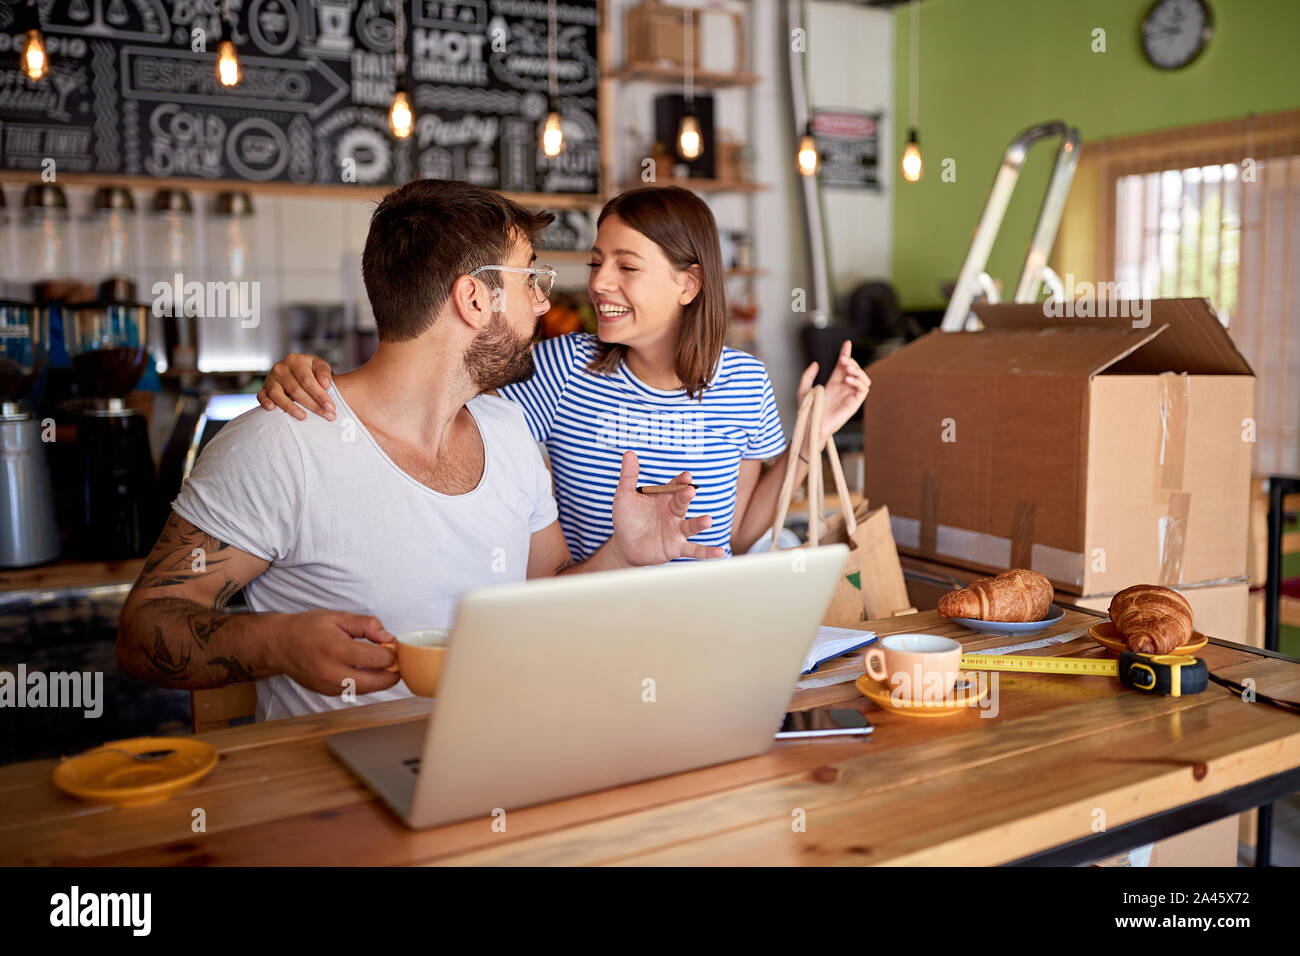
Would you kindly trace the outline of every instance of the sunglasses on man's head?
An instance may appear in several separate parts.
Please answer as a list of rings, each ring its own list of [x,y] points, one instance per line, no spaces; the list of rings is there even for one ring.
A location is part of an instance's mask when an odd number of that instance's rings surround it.
[[[511,267],[499,265],[487,265],[478,267],[468,274],[472,277],[484,271],[493,271],[522,274],[529,276],[525,283],[533,290],[537,302],[548,300],[557,273],[554,269],[547,265],[542,264],[534,267]]]

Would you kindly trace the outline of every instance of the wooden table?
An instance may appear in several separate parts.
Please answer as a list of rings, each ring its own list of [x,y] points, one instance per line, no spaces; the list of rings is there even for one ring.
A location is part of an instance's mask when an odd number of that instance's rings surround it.
[[[47,592],[71,592],[92,591],[96,589],[121,588],[124,596],[140,573],[140,568],[144,567],[144,558],[126,558],[121,561],[76,561],[65,559],[32,567],[6,568],[0,571],[0,596],[21,592],[36,594]]]
[[[878,711],[848,683],[796,692],[791,708],[802,711],[831,704],[864,710],[877,729],[865,742],[782,742],[756,757],[508,813],[507,832],[495,832],[486,818],[416,833],[406,828],[327,752],[325,736],[344,730],[424,718],[430,702],[416,699],[215,731],[201,735],[221,751],[221,763],[200,785],[172,800],[152,807],[119,809],[88,806],[54,789],[51,760],[0,767],[0,864],[938,864],[997,864],[1055,851],[1054,861],[1093,859],[1189,828],[1300,787],[1300,716],[1258,703],[1247,703],[1215,685],[1199,696],[1175,699],[1144,696],[1107,679],[1001,674],[997,717],[982,717],[974,710],[946,719],[919,719]],[[1300,700],[1300,663],[1235,646],[1210,645],[1201,653],[1212,669],[1274,696]],[[958,637],[969,651],[1025,641],[975,634],[924,611],[912,616],[863,624],[881,635],[918,629]],[[1030,653],[1097,656],[1102,650],[1085,637]],[[1076,610],[1045,634],[1068,633],[1097,619]],[[860,654],[823,667],[848,672],[860,667]],[[206,812],[206,834],[190,830],[195,807]],[[791,828],[799,809],[807,816],[805,833]],[[1106,833],[1093,832],[1098,810],[1105,813]]]

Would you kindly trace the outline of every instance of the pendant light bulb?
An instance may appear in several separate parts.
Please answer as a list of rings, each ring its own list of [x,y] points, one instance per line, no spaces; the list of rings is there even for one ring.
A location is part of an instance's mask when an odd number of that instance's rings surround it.
[[[820,168],[820,161],[815,142],[810,130],[807,130],[800,140],[797,156],[797,160],[799,171],[803,176],[808,177],[816,175]]]
[[[407,93],[399,88],[395,94],[390,110],[389,119],[391,132],[397,139],[404,139],[410,137],[413,127],[413,113]]]
[[[909,136],[909,140],[902,157],[901,168],[905,180],[910,183],[915,183],[922,177],[923,165],[916,130],[912,129]]]
[[[22,71],[31,81],[38,81],[44,78],[48,73],[48,61],[43,34],[38,28],[32,28],[26,32],[22,50]]]
[[[217,75],[222,87],[232,87],[238,85],[242,77],[241,70],[234,44],[230,39],[222,40],[218,48],[217,67]]]
[[[692,113],[686,113],[682,118],[678,133],[678,151],[681,158],[691,161],[697,159],[703,152],[702,134],[698,118]]]
[[[553,108],[548,114],[544,125],[541,140],[541,145],[543,152],[547,157],[554,158],[560,154],[564,146],[564,137],[560,114]]]

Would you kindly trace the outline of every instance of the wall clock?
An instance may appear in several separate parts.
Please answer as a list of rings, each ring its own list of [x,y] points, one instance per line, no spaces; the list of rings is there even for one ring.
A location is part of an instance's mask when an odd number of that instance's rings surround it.
[[[1213,25],[1211,11],[1205,0],[1156,0],[1142,23],[1142,46],[1147,59],[1158,68],[1168,70],[1181,69],[1197,59],[1208,44],[1212,34]]]

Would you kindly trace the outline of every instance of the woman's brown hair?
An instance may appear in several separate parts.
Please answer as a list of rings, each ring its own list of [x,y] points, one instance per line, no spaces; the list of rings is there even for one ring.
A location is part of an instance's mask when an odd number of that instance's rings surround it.
[[[684,271],[694,265],[699,265],[701,287],[690,303],[683,307],[677,333],[674,362],[675,372],[690,398],[699,399],[712,378],[723,350],[727,324],[724,278],[717,227],[710,209],[696,194],[682,187],[643,186],[623,193],[608,201],[599,214],[597,226],[612,214],[659,246],[675,270]],[[625,345],[598,342],[598,351],[587,366],[589,371],[608,376],[616,370],[626,351]]]

